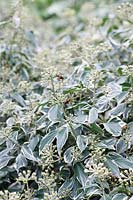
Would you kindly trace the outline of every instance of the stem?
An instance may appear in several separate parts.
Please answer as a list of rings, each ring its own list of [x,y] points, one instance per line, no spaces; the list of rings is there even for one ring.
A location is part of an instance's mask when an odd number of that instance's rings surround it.
[[[53,80],[53,78],[51,75],[50,77],[52,89],[52,91],[56,99],[61,106],[62,110],[63,110],[64,116],[66,120],[66,121],[68,124],[71,130],[72,135],[76,140],[75,132],[69,119],[68,118],[66,111],[65,111],[63,103],[59,100],[61,99],[58,99],[58,97],[55,91]]]
[[[94,82],[93,95],[93,107],[95,105],[96,93],[96,79]]]
[[[57,99],[57,96],[55,92],[55,87],[54,86],[53,79],[52,75],[50,75],[50,79],[52,88],[52,91],[56,99]]]
[[[102,189],[103,195],[103,199],[106,200],[104,188],[103,188],[101,180],[99,178],[99,182]]]
[[[75,139],[76,140],[75,132],[73,128],[71,123],[69,121],[68,124],[71,130],[72,135]]]
[[[69,119],[68,118],[67,114],[62,103],[63,102],[60,102],[64,115],[69,126],[71,130],[72,135],[76,140],[75,132]]]

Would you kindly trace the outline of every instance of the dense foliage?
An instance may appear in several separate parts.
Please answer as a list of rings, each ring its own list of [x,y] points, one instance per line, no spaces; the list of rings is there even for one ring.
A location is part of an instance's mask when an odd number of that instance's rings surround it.
[[[20,0],[8,3],[1,1],[1,9],[3,5],[5,10],[1,11],[0,34],[0,200],[111,200],[133,200],[133,194],[133,106],[133,37],[132,33],[133,27],[133,4],[129,3],[123,3],[112,1],[109,6],[108,1],[75,1],[30,1],[30,5]],[[37,14],[39,10],[44,22]],[[44,3],[45,10],[40,6]]]

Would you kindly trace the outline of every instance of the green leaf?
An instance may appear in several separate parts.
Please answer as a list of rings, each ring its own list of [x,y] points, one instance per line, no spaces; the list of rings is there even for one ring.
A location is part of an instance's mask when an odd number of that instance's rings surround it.
[[[78,114],[76,118],[75,119],[76,124],[77,123],[81,123],[82,124],[86,122],[84,121],[87,121],[88,116],[84,114],[80,111],[79,113],[78,111]]]
[[[88,137],[83,135],[78,135],[77,138],[77,145],[81,152],[83,152],[87,146],[88,144]]]
[[[109,195],[105,194],[102,196],[103,197],[99,199],[101,200],[112,200],[112,197]]]
[[[74,186],[75,181],[74,177],[70,177],[72,178],[66,180],[61,186],[59,189],[59,194],[61,194],[67,190],[72,190],[72,189]]]
[[[1,146],[4,142],[5,144],[6,138],[6,137],[0,135],[0,144]]]
[[[19,169],[26,166],[28,162],[27,161],[25,157],[25,156],[20,153],[16,158],[16,168],[19,172]]]
[[[11,149],[8,148],[4,149],[4,150],[0,152],[0,158],[8,156],[8,153],[11,151],[9,150]]]
[[[121,103],[123,104],[120,104],[115,107],[110,111],[111,115],[118,116],[119,116],[124,113],[126,108],[126,104],[125,103]]]
[[[39,142],[40,138],[40,136],[38,135],[34,136],[29,142],[28,146],[33,152]]]
[[[89,112],[89,123],[94,123],[98,118],[98,110],[94,107],[92,107]]]
[[[70,168],[65,167],[67,168],[63,167],[61,167],[60,170],[60,178],[66,180],[67,179],[71,176],[71,172]]]
[[[48,117],[50,121],[55,122],[63,121],[62,120],[62,112],[60,107],[57,103],[56,105],[52,106],[49,111],[48,113]]]
[[[116,99],[118,104],[122,103],[127,97],[128,96],[128,92],[126,91],[122,92],[116,97]]]
[[[12,95],[12,99],[14,100],[23,107],[27,106],[26,105],[25,101],[21,95],[16,93],[17,94]]]
[[[115,138],[111,139],[101,140],[102,141],[98,143],[98,146],[104,148],[111,149],[115,150],[114,144],[115,146],[116,143],[116,139]]]
[[[57,134],[57,131],[52,131],[50,132],[43,137],[40,142],[39,149],[41,151],[45,148],[52,143],[55,138]]]
[[[7,166],[8,162],[14,157],[8,156],[4,156],[0,158],[0,169],[1,169]]]
[[[122,156],[114,152],[111,152],[108,154],[111,160],[116,163],[117,166],[123,169],[128,169],[132,168],[133,170],[133,162]]]
[[[47,125],[46,120],[46,116],[44,115],[38,119],[36,123],[37,127],[37,130],[40,130],[46,127]]]
[[[79,182],[80,182],[83,187],[85,187],[87,179],[87,176],[85,172],[84,173],[84,168],[82,164],[81,163],[77,163],[76,165],[75,163],[74,170],[75,176]]]
[[[73,160],[73,155],[72,150],[73,152],[73,147],[71,147],[67,149],[64,153],[64,161],[69,164],[71,164]]]
[[[12,127],[14,125],[15,121],[13,117],[9,117],[6,121],[6,123],[8,127]]]
[[[91,132],[92,130],[94,133],[101,134],[101,135],[105,132],[103,130],[98,124],[94,123],[90,125]]]
[[[97,185],[92,184],[91,186],[87,187],[86,192],[87,190],[86,196],[89,198],[93,196],[94,195],[99,195],[97,196],[101,195],[101,191]]]
[[[128,125],[127,129],[129,135],[130,133],[132,136],[133,130],[133,122],[129,122],[131,123],[128,123],[127,127]]]
[[[11,22],[9,21],[11,20],[6,20],[4,21],[0,21],[0,26],[3,26]]]
[[[114,136],[117,137],[121,135],[122,129],[119,123],[120,122],[116,120],[112,120],[106,123],[104,123],[104,126],[105,130]]]
[[[99,98],[97,102],[96,107],[98,108],[98,112],[102,112],[101,113],[106,111],[109,107],[109,101],[110,101],[108,97],[103,96]]]
[[[128,196],[127,195],[123,193],[119,193],[119,194],[114,195],[112,199],[113,200],[128,200]]]
[[[6,168],[5,169],[1,169],[0,172],[0,180],[8,174],[8,172]]]
[[[57,136],[56,134],[57,142],[57,148],[59,155],[61,152],[61,150],[65,144],[68,138],[68,127],[67,126],[64,126],[60,127],[57,131]]]
[[[122,86],[114,82],[110,82],[107,86],[109,89],[108,97],[109,96],[111,98],[113,98],[121,94],[122,90]]]
[[[110,82],[109,84],[108,82],[107,89],[109,89],[108,96],[110,98],[114,98],[119,95],[121,94],[122,90],[122,89],[121,85],[118,84],[114,82]]]
[[[117,142],[116,147],[116,151],[121,154],[122,153],[123,153],[127,150],[128,146],[128,145],[125,140],[121,139]]]
[[[20,182],[14,182],[16,183],[12,183],[8,188],[9,192],[20,192],[22,188],[22,186]]]
[[[114,176],[119,177],[120,177],[120,172],[118,166],[110,159],[108,157],[105,163],[109,169],[110,169]]]
[[[33,152],[28,146],[24,144],[21,149],[21,151],[24,157],[28,159],[29,160],[31,160],[37,162],[40,160],[34,156]]]

